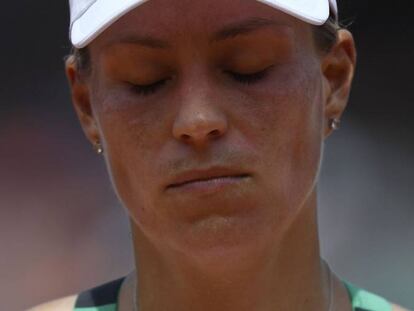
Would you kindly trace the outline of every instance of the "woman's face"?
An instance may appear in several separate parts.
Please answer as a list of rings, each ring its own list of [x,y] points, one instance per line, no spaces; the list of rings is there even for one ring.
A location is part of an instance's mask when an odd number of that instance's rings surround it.
[[[246,0],[180,1],[150,0],[122,18],[89,45],[93,71],[85,82],[72,80],[74,102],[87,135],[91,141],[99,139],[103,145],[108,168],[116,191],[142,236],[162,250],[215,256],[229,250],[245,254],[275,242],[301,209],[312,202],[321,158],[321,150],[329,117],[338,117],[342,110],[337,108],[336,115],[328,115],[330,83],[323,72],[323,58],[315,45],[311,26],[259,2]]]

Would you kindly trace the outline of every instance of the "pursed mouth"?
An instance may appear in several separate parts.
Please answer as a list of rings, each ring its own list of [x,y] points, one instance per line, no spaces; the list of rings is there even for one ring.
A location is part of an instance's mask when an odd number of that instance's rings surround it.
[[[204,177],[191,179],[180,182],[174,183],[167,186],[167,190],[169,188],[175,188],[187,185],[193,183],[209,182],[222,180],[231,179],[238,179],[247,178],[251,175],[247,174],[238,174],[236,175],[223,175]]]

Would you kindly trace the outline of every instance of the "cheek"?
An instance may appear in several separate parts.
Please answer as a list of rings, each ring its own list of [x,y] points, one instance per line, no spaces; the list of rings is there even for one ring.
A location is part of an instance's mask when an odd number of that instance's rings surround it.
[[[159,186],[154,182],[154,167],[149,164],[157,163],[156,158],[160,153],[163,132],[160,126],[159,113],[156,109],[149,109],[132,100],[122,92],[112,91],[105,94],[96,94],[94,104],[98,118],[106,156],[106,163],[114,189],[120,201],[137,223],[150,223],[153,227],[157,218],[151,206],[151,199]]]
[[[242,113],[249,116],[251,141],[255,142],[255,148],[259,150],[262,155],[265,169],[263,173],[266,178],[269,193],[273,194],[273,201],[277,201],[282,206],[287,206],[280,211],[289,212],[289,208],[296,207],[302,204],[314,188],[319,171],[323,133],[323,100],[321,90],[321,80],[318,67],[306,66],[292,66],[278,73],[271,83],[267,84],[265,88],[253,96],[256,107]]]

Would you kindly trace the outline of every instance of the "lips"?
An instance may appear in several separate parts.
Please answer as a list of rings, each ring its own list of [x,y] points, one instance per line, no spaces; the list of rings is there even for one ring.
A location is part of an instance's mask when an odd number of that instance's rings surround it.
[[[195,170],[187,171],[183,173],[178,175],[167,185],[166,189],[172,188],[176,188],[187,185],[193,183],[201,182],[206,181],[213,181],[218,179],[229,178],[240,178],[249,177],[249,174],[240,171],[235,169],[220,167],[215,167],[210,169],[200,170]]]

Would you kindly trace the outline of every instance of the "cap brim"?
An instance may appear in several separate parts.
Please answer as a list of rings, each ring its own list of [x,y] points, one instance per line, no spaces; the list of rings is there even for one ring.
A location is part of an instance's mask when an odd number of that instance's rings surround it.
[[[73,45],[77,48],[82,48],[87,45],[107,28],[121,17],[141,4],[149,0],[100,0],[95,2],[76,20],[72,23],[70,31],[70,38]]]
[[[325,0],[264,0],[256,0],[263,3],[264,3],[273,7],[281,11],[297,18],[303,21],[313,25],[321,25],[325,23],[329,17],[330,10],[329,9],[329,1]]]
[[[87,45],[113,23],[121,17],[136,7],[149,0],[98,0],[91,5],[81,16],[72,23],[70,31],[70,38],[73,45],[77,48],[82,48]],[[329,16],[329,1],[325,0],[256,0],[262,3],[266,4],[303,21],[315,25],[321,25],[326,22]]]

